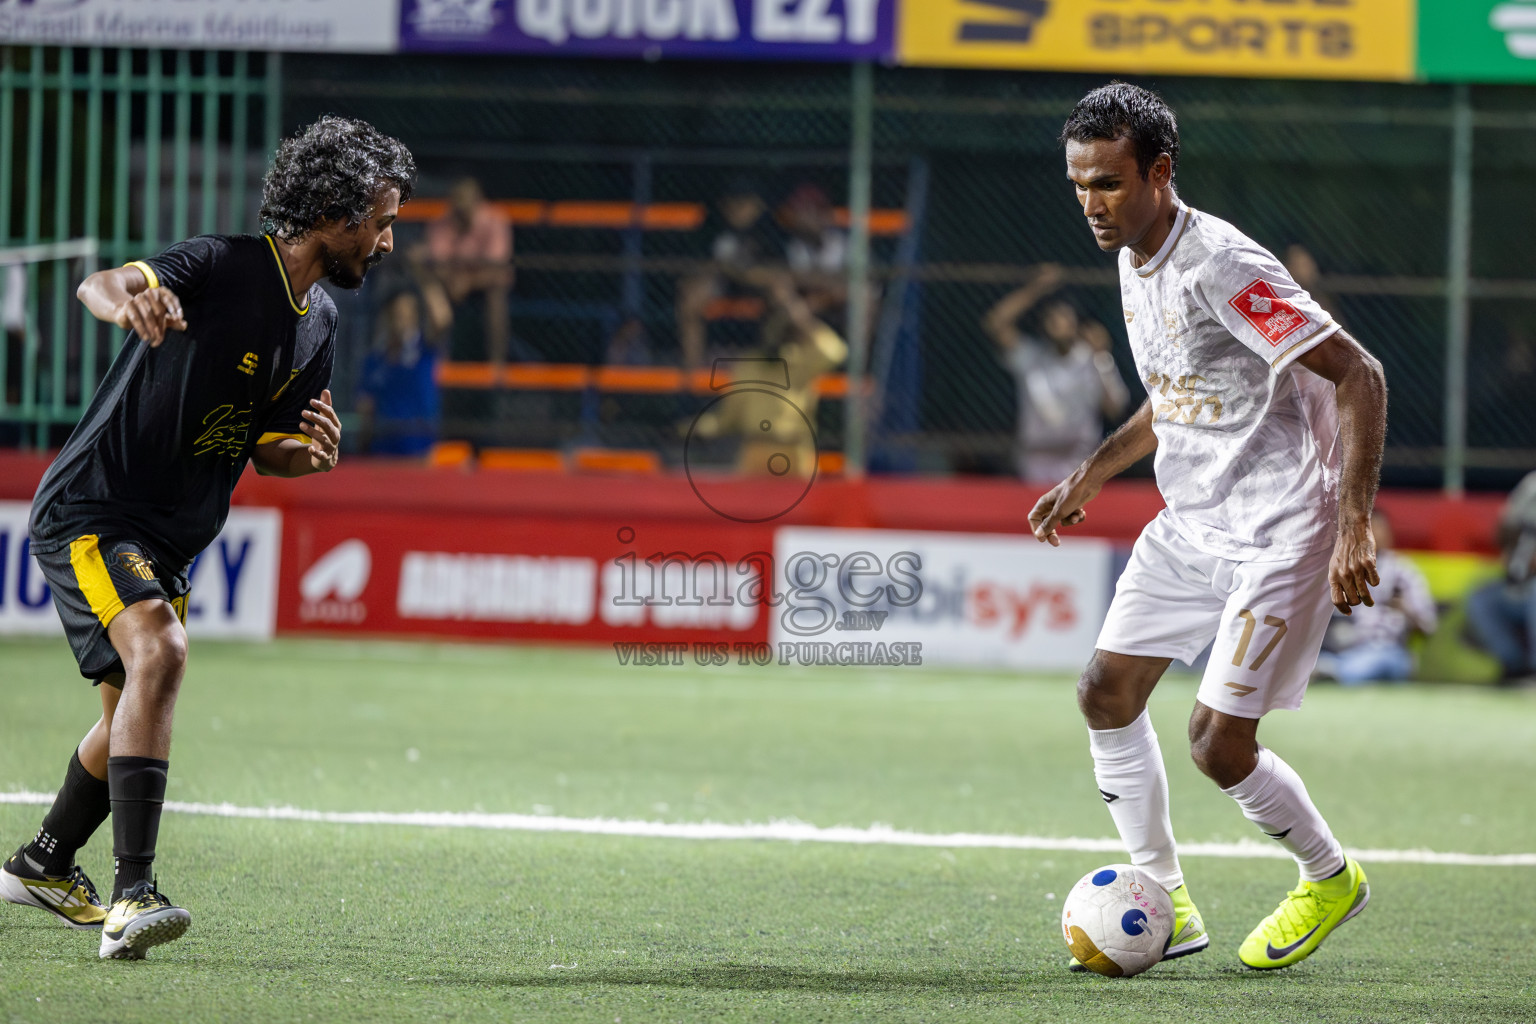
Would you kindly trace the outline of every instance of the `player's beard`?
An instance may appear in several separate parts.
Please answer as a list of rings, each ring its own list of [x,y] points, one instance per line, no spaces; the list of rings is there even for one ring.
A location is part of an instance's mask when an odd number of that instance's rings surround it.
[[[342,255],[322,245],[322,265],[328,281],[337,286],[346,289],[360,288],[368,272],[383,261],[385,253],[375,253],[362,260],[361,269],[354,269]]]

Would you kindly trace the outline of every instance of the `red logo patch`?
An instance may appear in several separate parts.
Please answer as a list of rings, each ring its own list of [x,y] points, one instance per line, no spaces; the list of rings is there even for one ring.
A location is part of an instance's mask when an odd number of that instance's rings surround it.
[[[1229,300],[1229,305],[1233,308],[1273,345],[1277,345],[1284,339],[1307,325],[1310,320],[1287,301],[1279,298],[1268,283],[1262,279],[1256,279]]]

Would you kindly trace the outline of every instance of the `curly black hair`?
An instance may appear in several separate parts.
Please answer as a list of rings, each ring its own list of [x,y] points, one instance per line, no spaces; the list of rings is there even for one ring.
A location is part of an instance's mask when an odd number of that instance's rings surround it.
[[[1060,142],[1131,139],[1136,153],[1139,174],[1145,180],[1158,156],[1166,152],[1171,158],[1173,172],[1177,170],[1180,142],[1175,114],[1159,95],[1149,90],[1123,82],[1116,81],[1091,91],[1075,105],[1061,132]]]
[[[288,241],[296,241],[322,222],[345,218],[350,226],[362,223],[381,191],[391,186],[399,189],[401,204],[411,197],[416,182],[416,167],[411,153],[401,142],[382,133],[366,122],[327,114],[281,144],[263,183],[261,214],[264,230]]]

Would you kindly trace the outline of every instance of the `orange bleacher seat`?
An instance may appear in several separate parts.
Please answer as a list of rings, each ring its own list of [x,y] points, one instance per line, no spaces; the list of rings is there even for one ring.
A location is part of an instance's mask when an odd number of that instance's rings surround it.
[[[711,300],[704,308],[704,319],[709,320],[732,319],[741,320],[758,320],[764,316],[767,306],[761,298],[752,296],[722,297]]]
[[[575,451],[573,462],[578,471],[635,475],[655,475],[660,473],[661,463],[658,453],[650,450],[593,448],[586,448]]]
[[[818,473],[822,475],[840,475],[844,473],[846,462],[844,453],[832,451],[820,451],[818,455]]]
[[[684,390],[703,395],[727,386],[728,382],[713,381],[709,367],[688,372],[675,367],[657,366],[614,366],[590,367],[582,364],[514,363],[506,365],[498,378],[491,364],[472,362],[442,362],[436,368],[436,380],[441,387],[463,389],[490,389],[495,387],[531,391],[581,391],[591,386],[604,393],[676,393]],[[826,373],[817,378],[815,385],[818,395],[828,398],[842,398],[848,394],[848,379],[843,373]]]
[[[564,457],[560,451],[544,449],[488,448],[480,452],[479,467],[484,470],[495,471],[543,472],[562,472],[566,469]]]
[[[461,468],[471,464],[474,455],[472,446],[467,441],[441,441],[433,444],[427,455],[427,461],[430,466],[448,468]]]
[[[593,374],[593,382],[599,391],[629,393],[675,393],[683,388],[685,381],[682,369],[669,367],[633,366],[607,366],[596,368]]]
[[[491,202],[517,227],[539,227],[622,230],[637,227],[650,231],[691,231],[699,229],[706,221],[705,204],[693,202],[640,204],[624,201],[596,200],[560,200],[512,199]],[[450,208],[447,200],[440,198],[414,198],[401,208],[399,219],[403,222],[429,222],[445,216]],[[906,212],[901,209],[871,209],[868,223],[870,235],[902,235],[909,228]],[[834,215],[836,224],[846,229],[852,221],[848,208],[837,208]]]

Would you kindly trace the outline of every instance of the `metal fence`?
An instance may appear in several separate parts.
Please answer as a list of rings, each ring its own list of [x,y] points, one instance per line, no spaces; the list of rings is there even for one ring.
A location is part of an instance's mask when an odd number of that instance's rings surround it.
[[[517,225],[511,357],[524,372],[453,377],[444,391],[442,433],[485,447],[560,450],[593,445],[657,452],[663,465],[681,462],[684,426],[709,396],[689,375],[600,374],[603,364],[679,365],[678,283],[709,270],[720,196],[747,178],[772,211],[807,184],[826,194],[849,226],[850,301],[828,317],[850,346],[846,386],[824,387],[815,420],[821,449],[846,453],[850,470],[1009,473],[1018,409],[1015,386],[981,324],[989,307],[1045,263],[1061,264],[1065,295],[1082,315],[1109,326],[1122,376],[1137,391],[1120,319],[1115,270],[1083,227],[1054,138],[1073,101],[1103,77],[836,66],[289,55],[282,65],[281,129],[290,130],[327,111],[364,118],[407,141],[422,167],[422,197],[442,197],[459,176],[474,175],[489,195],[535,211]],[[1338,318],[1383,359],[1392,391],[1387,477],[1394,484],[1504,486],[1536,459],[1536,281],[1518,247],[1536,213],[1509,185],[1536,165],[1536,89],[1167,78],[1152,82],[1179,111],[1184,145],[1178,185],[1185,201],[1230,220],[1277,253],[1304,246],[1322,273],[1314,286]],[[96,234],[110,259],[133,258],[196,224],[251,229],[252,202],[208,199],[186,135],[198,123],[197,70],[217,67],[216,93],[253,97],[263,110],[238,133],[243,141],[262,124],[268,151],[275,137],[276,60],[234,68],[235,55],[133,54],[134,116],[105,129],[119,144],[92,151],[94,132],[35,132],[7,114],[0,170],[38,190],[11,199],[3,246]],[[54,351],[75,351],[78,317],[37,301],[28,323],[59,325],[35,345],[39,369],[0,410],[0,421],[66,422],[87,387],[70,383],[74,356],[54,362]],[[0,103],[33,110],[37,69],[64,59],[83,70],[86,108],[120,103],[107,84],[126,58],[114,53],[7,51]],[[378,306],[406,282],[395,259],[358,294],[338,296],[345,328],[336,389],[347,404],[378,331]],[[104,204],[47,227],[22,215],[43,202],[47,172],[20,171],[51,145],[89,167],[107,161],[115,188],[69,178],[82,205],[104,193]],[[763,351],[765,314],[748,303],[707,323],[709,351]],[[448,355],[457,365],[484,361],[476,308],[467,302]],[[218,152],[210,180],[232,189],[225,166],[241,166],[253,181],[257,162]],[[220,105],[219,136],[227,146],[233,112]],[[405,224],[397,248],[410,249],[422,226]],[[104,99],[92,102],[89,80],[99,62]],[[562,220],[554,204],[598,212]],[[138,204],[120,202],[127,174]],[[210,204],[246,217],[205,215]]]
[[[280,125],[280,57],[259,54],[27,47],[0,47],[0,298],[6,310],[6,342],[0,356],[0,441],[47,446],[78,419],[105,367],[122,343],[123,333],[82,315],[72,295],[80,279],[95,269],[142,257],[194,232],[252,230],[265,155],[275,148]]]

